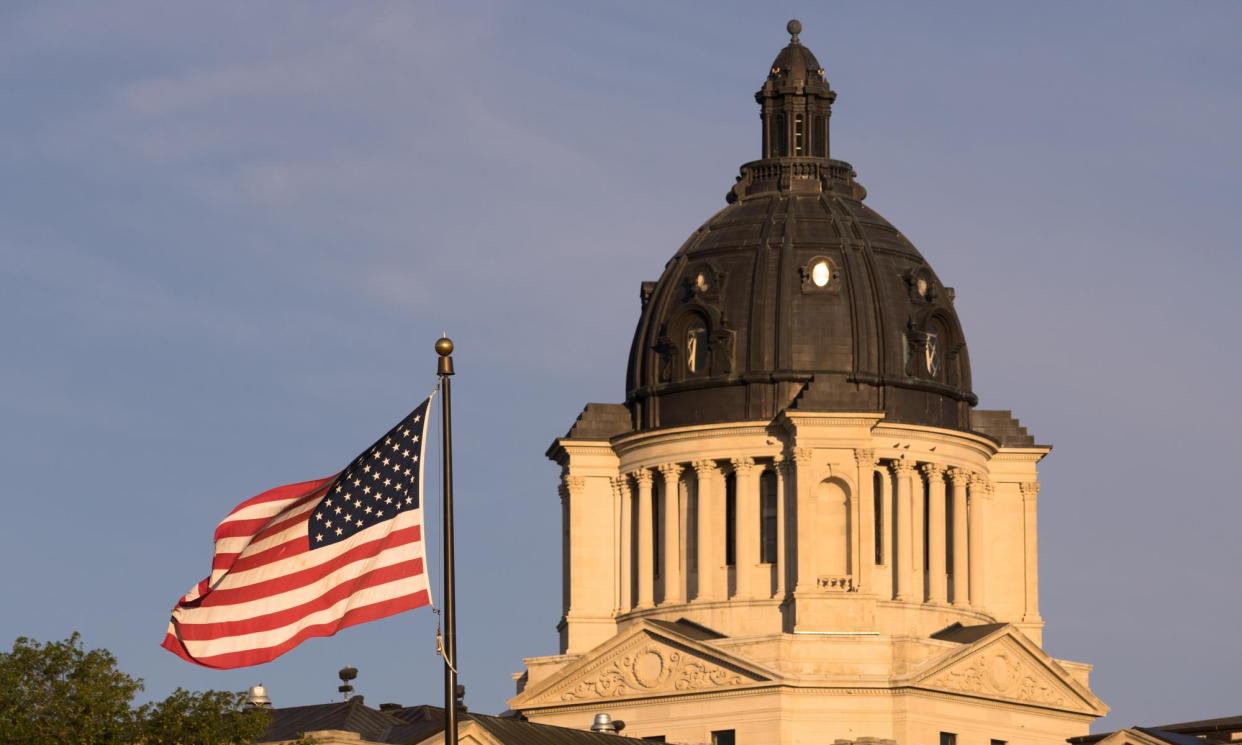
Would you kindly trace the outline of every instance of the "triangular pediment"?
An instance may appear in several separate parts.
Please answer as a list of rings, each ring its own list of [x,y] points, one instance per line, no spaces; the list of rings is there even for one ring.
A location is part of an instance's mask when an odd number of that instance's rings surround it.
[[[602,700],[615,700],[738,688],[769,682],[776,677],[771,671],[718,649],[704,642],[670,631],[666,626],[643,622],[591,651],[534,689],[522,693],[509,702],[512,708],[521,710],[547,706],[562,706]]]
[[[909,677],[908,685],[919,688],[964,694],[1100,716],[1108,712],[1108,707],[1085,686],[1076,680],[1058,663],[1013,626],[1004,625],[992,633],[934,660]]]

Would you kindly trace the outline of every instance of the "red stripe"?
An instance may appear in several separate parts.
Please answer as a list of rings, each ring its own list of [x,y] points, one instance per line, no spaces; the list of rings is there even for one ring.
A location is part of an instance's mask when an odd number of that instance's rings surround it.
[[[240,503],[229,512],[230,516],[247,507],[267,502],[295,498],[301,494],[308,494],[331,483],[338,475],[334,475],[329,477],[310,481],[300,482],[275,487]]]
[[[379,568],[344,581],[302,604],[270,613],[252,616],[240,620],[205,623],[183,622],[179,624],[179,632],[182,639],[189,641],[205,641],[278,629],[292,624],[315,612],[322,611],[362,590],[379,585],[423,574],[423,564],[421,558]]]
[[[283,543],[277,544],[272,547],[238,559],[231,567],[231,571],[244,571],[252,569],[286,558],[298,555],[310,550],[307,534],[298,534]]]
[[[308,522],[314,511],[313,508],[292,516],[286,516],[286,511],[274,517],[273,521],[279,519],[279,522],[274,522],[256,534],[251,541],[252,545],[277,535],[286,529],[300,523]],[[290,511],[296,507],[300,507],[305,504],[305,500],[290,506]],[[320,495],[313,495],[316,500]]]
[[[199,659],[193,658],[181,643],[173,634],[167,634],[162,646],[186,660],[205,667],[220,669],[230,669],[260,664],[273,660],[309,638],[321,636],[331,636],[341,629],[386,617],[401,612],[431,604],[426,589],[415,593],[350,610],[336,621],[307,627],[291,638],[275,646],[206,657]]]
[[[420,538],[420,528],[418,525],[396,531],[353,547],[332,559],[321,564],[252,584],[232,589],[215,589],[198,607],[212,607],[249,602],[309,585],[321,580],[329,574],[353,562],[374,557],[386,550],[394,549],[404,544],[417,542]],[[331,547],[325,547],[322,551],[330,551]]]

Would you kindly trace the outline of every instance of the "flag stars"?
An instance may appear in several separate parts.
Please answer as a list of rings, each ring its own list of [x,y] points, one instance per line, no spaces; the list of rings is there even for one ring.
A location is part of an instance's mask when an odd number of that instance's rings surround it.
[[[355,507],[361,507],[362,503],[362,501],[360,500],[356,500],[354,503]]]
[[[321,534],[323,533],[317,534],[316,539],[317,542],[322,542],[324,538],[323,534]]]
[[[339,536],[343,534],[343,529],[338,527],[335,531],[336,535]]]

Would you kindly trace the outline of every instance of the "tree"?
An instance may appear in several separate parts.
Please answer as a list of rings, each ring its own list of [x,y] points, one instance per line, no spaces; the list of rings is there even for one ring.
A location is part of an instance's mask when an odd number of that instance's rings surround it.
[[[145,705],[140,711],[142,741],[147,745],[240,745],[253,742],[262,734],[268,723],[268,716],[262,709],[245,709],[246,694],[219,691],[191,692],[179,688],[161,702]]]
[[[5,745],[225,745],[250,745],[261,735],[269,720],[265,711],[245,708],[245,694],[216,691],[190,692],[179,688],[164,700],[134,708],[133,698],[143,687],[142,681],[119,671],[115,657],[105,649],[85,650],[78,632],[66,640],[42,644],[24,637],[17,638],[11,652],[0,653],[0,729]]]
[[[116,659],[106,650],[84,650],[79,634],[75,632],[68,640],[42,644],[21,636],[16,640],[11,652],[0,654],[0,726],[7,742],[24,745],[71,745],[75,743],[98,745],[128,745],[135,740],[137,717],[130,703],[143,684],[116,669]]]

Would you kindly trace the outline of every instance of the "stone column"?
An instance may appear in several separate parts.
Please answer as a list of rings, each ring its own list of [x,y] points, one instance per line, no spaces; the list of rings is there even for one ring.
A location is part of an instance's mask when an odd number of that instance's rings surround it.
[[[789,583],[788,572],[788,550],[787,527],[788,517],[786,488],[789,463],[780,455],[773,458],[773,465],[776,481],[776,516],[777,530],[776,541],[777,545],[776,552],[777,561],[775,597],[779,599],[785,597]]]
[[[814,551],[815,542],[814,527],[814,512],[811,500],[811,479],[813,450],[809,448],[796,448],[793,452],[794,496],[794,521],[796,526],[794,551],[796,558],[793,568],[795,575],[795,593],[808,594],[816,591],[816,581]]]
[[[632,582],[633,547],[632,542],[632,494],[628,478],[614,478],[612,481],[619,505],[619,517],[618,564],[619,568],[618,575],[619,588],[618,599],[619,612],[628,612],[633,607]]]
[[[896,600],[908,602],[919,602],[922,596],[922,588],[914,588],[914,531],[912,517],[912,485],[913,467],[906,459],[900,458],[891,462],[896,488],[896,523],[897,533],[895,551],[895,559],[897,567],[897,579]],[[922,559],[921,554],[917,559],[921,563]]]
[[[633,476],[638,488],[638,538],[637,555],[638,589],[637,608],[650,608],[654,606],[654,575],[653,564],[654,548],[652,498],[652,474],[648,469],[636,471]]]
[[[1040,489],[1039,481],[1020,483],[1023,505],[1024,527],[1024,558],[1025,598],[1023,622],[1036,623],[1041,621],[1038,606],[1038,559],[1037,536],[1037,499]]]
[[[987,545],[986,536],[988,522],[987,513],[989,485],[985,477],[975,473],[970,482],[969,507],[969,590],[971,606],[982,611],[986,607],[985,574],[986,563],[985,554]]]
[[[857,465],[857,487],[853,502],[855,506],[854,515],[855,528],[852,532],[857,536],[853,557],[853,572],[856,591],[869,593],[874,591],[875,544],[874,495],[873,476],[876,459],[874,449],[856,449],[854,453]]]
[[[758,543],[759,533],[759,509],[753,458],[741,457],[730,460],[735,477],[736,511],[736,559],[735,570],[737,595],[741,597],[753,597],[755,593],[754,577],[759,561]]]
[[[717,539],[714,532],[715,517],[720,508],[720,497],[713,492],[713,484],[718,473],[717,463],[712,460],[699,460],[692,463],[696,476],[697,526],[697,563],[698,581],[695,599],[704,601],[719,599],[718,588],[726,584],[717,578],[724,570],[725,560],[723,542]]]
[[[934,604],[947,604],[946,540],[947,530],[944,475],[945,467],[934,463],[925,463],[920,467],[927,480],[929,497],[928,502],[928,601]]]
[[[679,505],[679,479],[682,469],[681,464],[664,464],[658,467],[663,479],[662,498],[662,524],[664,535],[661,566],[664,589],[662,604],[685,602],[685,595],[681,572],[681,517]]]
[[[953,541],[952,549],[953,563],[952,602],[955,607],[966,607],[968,603],[968,580],[969,576],[967,506],[967,486],[970,479],[970,473],[960,468],[953,468],[948,471],[951,488],[953,527],[952,531]]]

